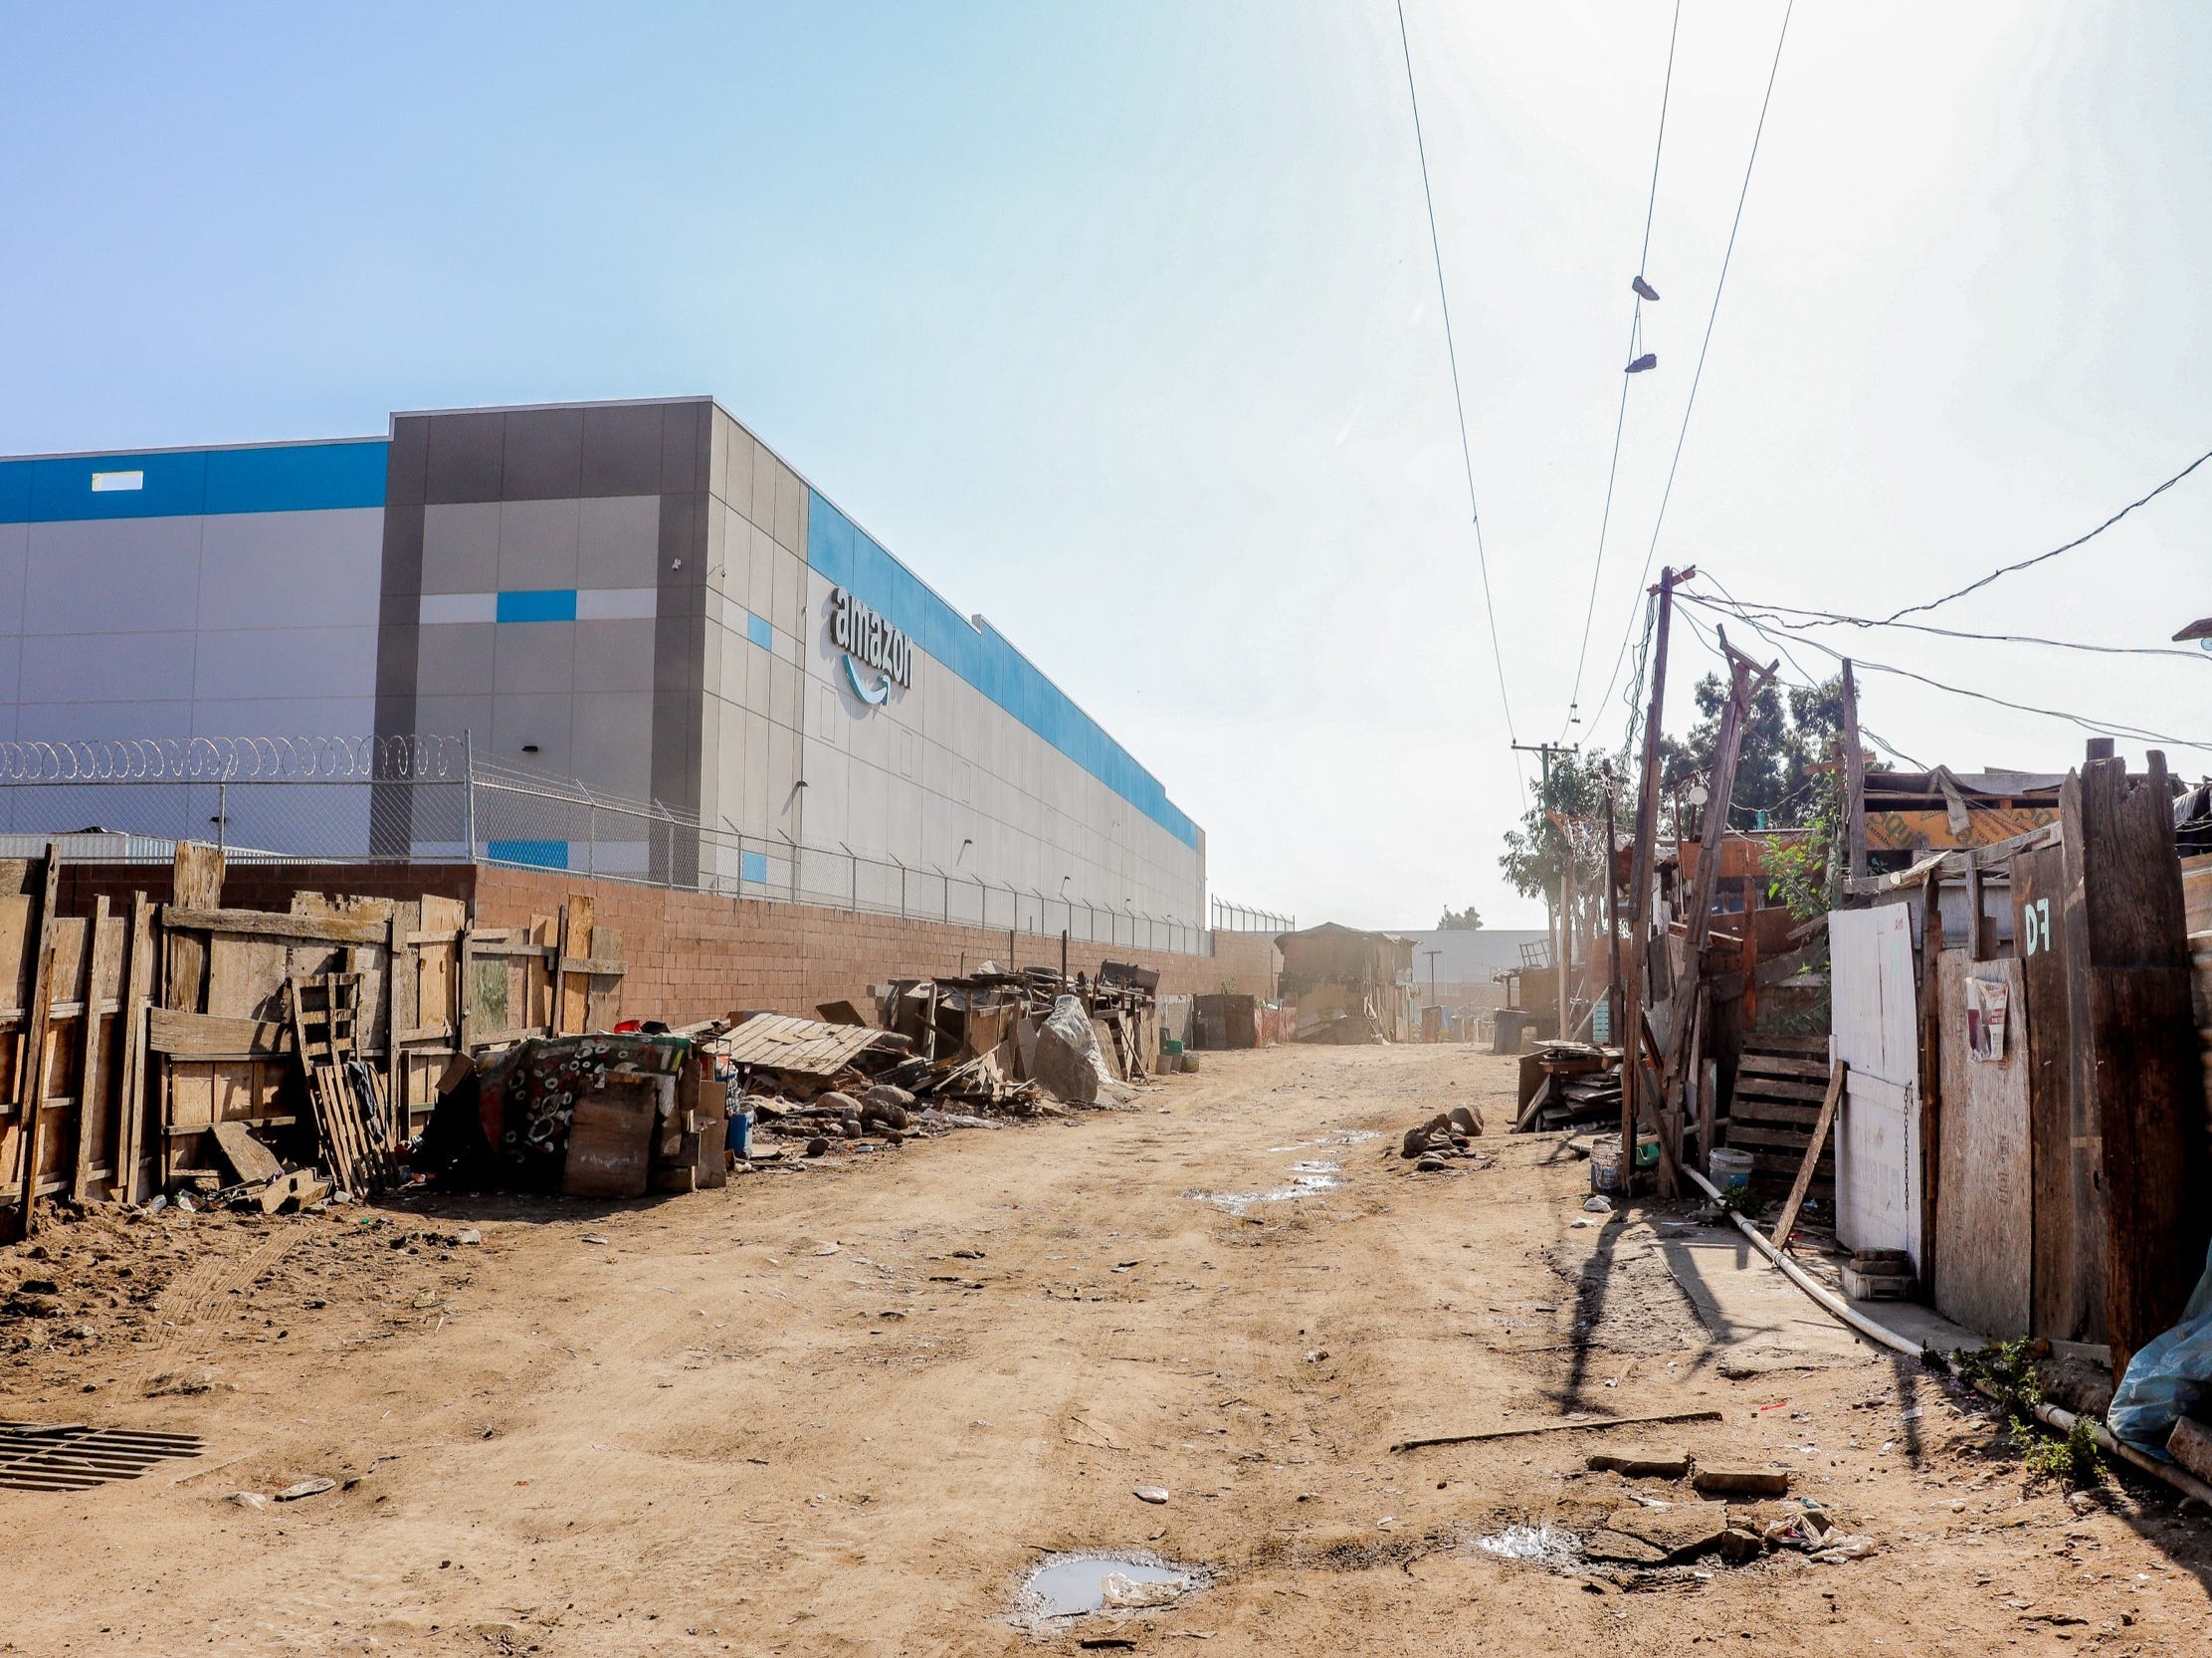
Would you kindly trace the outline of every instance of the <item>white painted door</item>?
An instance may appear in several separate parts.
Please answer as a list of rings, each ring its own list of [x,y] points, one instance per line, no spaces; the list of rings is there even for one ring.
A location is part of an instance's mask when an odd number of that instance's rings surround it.
[[[1921,1264],[1919,1102],[1917,1015],[1910,919],[1906,905],[1894,904],[1867,910],[1832,912],[1829,917],[1832,963],[1832,1055],[1851,1066],[1837,1126],[1836,1169],[1838,1238],[1849,1249],[1905,1249],[1918,1272]]]

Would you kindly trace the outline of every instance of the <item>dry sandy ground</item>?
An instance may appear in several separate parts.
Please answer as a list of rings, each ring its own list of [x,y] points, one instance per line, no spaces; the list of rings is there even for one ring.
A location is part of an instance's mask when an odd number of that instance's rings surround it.
[[[1405,1125],[1471,1095],[1499,1114],[1510,1064],[1448,1048],[1217,1054],[1126,1112],[942,1140],[656,1203],[611,1208],[494,1200],[253,1223],[203,1216],[56,1228],[43,1261],[0,1250],[0,1293],[52,1276],[64,1310],[1,1332],[0,1416],[195,1430],[208,1456],[74,1497],[0,1492],[9,1563],[0,1650],[27,1653],[980,1654],[1072,1650],[1085,1638],[1192,1654],[1790,1651],[1794,1654],[2207,1651],[2207,1530],[2157,1494],[2117,1489],[2086,1514],[2024,1479],[2001,1435],[1931,1375],[1855,1345],[1766,1272],[1735,1272],[1725,1238],[1649,1209],[1578,1228],[1586,1169],[1546,1140],[1495,1140],[1493,1166],[1419,1176],[1391,1154]],[[1710,1461],[1777,1462],[1881,1554],[1835,1566],[1791,1554],[1638,1578],[1500,1560],[1476,1541],[1517,1521],[1587,1528],[1625,1502],[1631,1482],[1583,1471],[1591,1449],[1628,1442],[1683,1444]],[[1135,1546],[1212,1568],[1215,1581],[1168,1612],[1087,1618],[1036,1638],[1009,1620],[1010,1593],[1043,1551]],[[1570,1433],[1393,1455],[1390,1442],[1415,1434],[1710,1405],[1724,1421],[1672,1429]],[[1338,1189],[1229,1208],[1192,1194],[1274,1191],[1305,1161],[1342,1163]],[[327,1495],[254,1512],[225,1499],[320,1474],[351,1482]]]

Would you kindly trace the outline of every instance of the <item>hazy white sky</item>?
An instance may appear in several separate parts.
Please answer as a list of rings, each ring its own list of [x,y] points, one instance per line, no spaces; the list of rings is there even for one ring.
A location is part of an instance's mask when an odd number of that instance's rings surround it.
[[[1500,926],[1541,916],[1502,887],[1495,856],[1521,803],[1483,613],[1394,11],[1388,0],[1114,5],[11,8],[0,19],[0,213],[11,252],[0,264],[0,452],[371,432],[391,408],[711,391],[962,609],[984,612],[1130,747],[1207,830],[1214,890],[1310,919],[1413,927],[1470,900]],[[1883,613],[2077,534],[2212,446],[2205,296],[2212,148],[2192,80],[2212,55],[2212,13],[2192,4],[1805,4],[1797,10],[1657,561],[1701,564],[1745,598]],[[1671,16],[1669,4],[1407,4],[1513,721],[1524,742],[1560,736],[1588,593]],[[1685,0],[1652,245],[1646,342],[1662,361],[1633,388],[1579,733],[1618,744],[1627,711],[1594,706],[1628,625],[1782,13],[1781,0]],[[2149,645],[2212,608],[2212,467],[2096,543],[1934,618],[1951,625]],[[1854,637],[1864,657],[2212,744],[2211,663]],[[1870,675],[1867,724],[1922,760],[2060,768],[2080,755],[2080,730]],[[1707,659],[1685,634],[1673,683],[1683,695]],[[2192,776],[2212,752],[2171,751]]]

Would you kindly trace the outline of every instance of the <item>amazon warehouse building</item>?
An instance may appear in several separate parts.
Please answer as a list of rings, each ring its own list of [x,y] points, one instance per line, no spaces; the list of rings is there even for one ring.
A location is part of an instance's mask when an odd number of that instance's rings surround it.
[[[964,617],[707,397],[395,414],[384,438],[0,459],[0,681],[14,693],[0,720],[0,823],[13,850],[32,837],[98,828],[121,838],[222,840],[236,857],[474,859],[1040,932],[1191,949],[1205,921],[1205,838],[1153,776],[981,616]]]

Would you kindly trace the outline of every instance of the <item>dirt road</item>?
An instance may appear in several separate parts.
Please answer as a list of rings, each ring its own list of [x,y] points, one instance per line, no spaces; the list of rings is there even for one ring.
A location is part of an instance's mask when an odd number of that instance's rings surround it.
[[[9,1567],[0,1650],[27,1653],[993,1654],[1125,1638],[1139,1650],[1345,1654],[1750,1650],[1818,1654],[2208,1650],[2207,1523],[2115,1485],[2079,1513],[2056,1484],[2030,1485],[1999,1431],[1930,1374],[1855,1344],[1721,1234],[1659,1211],[1585,1217],[1586,1169],[1547,1140],[1495,1140],[1488,1166],[1417,1175],[1394,1152],[1409,1123],[1471,1098],[1500,1118],[1510,1064],[1448,1048],[1295,1049],[1218,1056],[1121,1113],[945,1139],[632,1208],[485,1199],[257,1223],[205,1216],[59,1228],[45,1261],[0,1251],[0,1294],[51,1279],[46,1316],[1,1332],[0,1416],[183,1429],[207,1437],[206,1457],[72,1497],[0,1492]],[[1634,1500],[1694,1501],[1682,1485],[1585,1472],[1590,1450],[1631,1443],[1683,1445],[1707,1462],[1774,1463],[1879,1554],[1842,1565],[1790,1554],[1656,1571],[1501,1559],[1478,1541],[1526,1523],[1586,1536]],[[1009,1616],[1017,1581],[1047,1553],[1135,1548],[1212,1573],[1168,1611],[1098,1615],[1032,1634]],[[1394,1455],[1407,1436],[1704,1407],[1723,1420],[1669,1428],[1562,1433]],[[254,1510],[228,1500],[320,1474],[346,1483],[328,1494]]]

